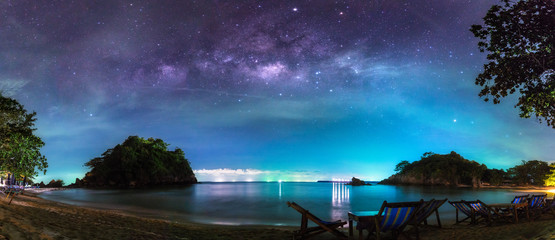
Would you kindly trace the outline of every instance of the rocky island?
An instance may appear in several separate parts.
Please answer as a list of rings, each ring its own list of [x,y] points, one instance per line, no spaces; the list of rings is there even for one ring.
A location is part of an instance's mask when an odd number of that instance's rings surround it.
[[[368,186],[372,184],[368,183],[364,183],[366,182],[357,178],[353,177],[351,180],[351,182],[347,183],[346,184],[346,185],[359,186],[366,186],[364,185]]]
[[[157,185],[179,185],[197,183],[197,180],[190,166],[189,161],[185,158],[184,153],[179,147],[172,151],[167,149],[169,145],[162,140],[150,138],[146,139],[136,136],[130,136],[121,144],[119,144],[103,153],[100,157],[95,158],[84,164],[91,169],[82,180],[76,180],[75,187],[113,187],[126,188]]]

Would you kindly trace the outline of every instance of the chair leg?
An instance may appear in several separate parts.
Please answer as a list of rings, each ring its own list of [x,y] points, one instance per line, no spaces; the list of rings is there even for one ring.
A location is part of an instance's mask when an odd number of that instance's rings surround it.
[[[376,227],[375,229],[376,235],[376,239],[379,240],[380,240],[380,234],[381,230],[379,226],[378,220],[376,218],[375,220]]]
[[[436,213],[436,217],[439,228],[443,227],[441,225],[439,214],[437,210],[435,211]]]
[[[301,231],[303,231],[307,229],[307,224],[308,220],[306,214],[302,214],[301,223]]]
[[[12,196],[8,204],[9,206],[13,200],[13,199],[15,196],[15,194],[12,194]]]

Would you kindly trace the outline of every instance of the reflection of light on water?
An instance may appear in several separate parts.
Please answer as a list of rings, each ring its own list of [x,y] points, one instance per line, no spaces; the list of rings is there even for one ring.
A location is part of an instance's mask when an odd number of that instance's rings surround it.
[[[331,215],[332,219],[343,219],[345,214],[345,210],[344,208],[345,206],[351,204],[349,203],[350,193],[350,189],[348,185],[345,185],[346,182],[341,180],[335,180],[332,184],[332,206]]]
[[[282,193],[282,180],[280,180],[278,181],[279,189],[279,198],[281,201]]]
[[[346,182],[333,182],[332,184],[333,189],[332,190],[332,202],[333,206],[340,206],[344,203],[348,203],[350,194],[349,193],[349,187],[344,183]]]

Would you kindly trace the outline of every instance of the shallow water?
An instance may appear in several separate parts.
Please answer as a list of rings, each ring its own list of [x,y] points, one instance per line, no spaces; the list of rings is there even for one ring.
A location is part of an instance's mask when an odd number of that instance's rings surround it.
[[[120,210],[144,216],[160,218],[175,221],[189,221],[202,223],[244,225],[250,224],[259,225],[298,225],[300,221],[300,214],[287,206],[286,201],[293,201],[325,220],[347,219],[347,212],[352,211],[378,210],[384,201],[395,202],[412,201],[447,198],[451,201],[479,199],[487,203],[497,203],[510,202],[514,196],[523,193],[505,189],[484,189],[378,185],[354,187],[338,183],[254,182],[242,182],[238,183],[203,183],[184,187],[124,190],[106,190],[72,189],[64,191],[53,191],[40,194],[42,198],[74,205]],[[447,201],[440,209],[441,222],[452,222],[455,217],[455,210]]]

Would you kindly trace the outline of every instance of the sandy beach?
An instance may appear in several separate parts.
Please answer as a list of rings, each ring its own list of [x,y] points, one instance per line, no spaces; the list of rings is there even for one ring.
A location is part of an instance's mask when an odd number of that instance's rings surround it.
[[[38,197],[31,191],[26,191],[24,195],[18,195],[9,206],[5,200],[0,205],[0,239],[291,239],[295,227],[259,226],[232,226],[210,225],[183,222],[177,223],[163,220],[151,219],[130,215],[121,211],[101,210],[74,206],[42,199]],[[503,223],[488,227],[482,225],[476,226],[460,225],[454,226],[447,221],[443,229],[429,227],[421,231],[421,239],[555,239],[555,216],[546,216],[535,221],[530,222],[525,220],[518,224]],[[335,239],[331,234],[324,233],[315,239]],[[347,234],[349,229],[347,227],[340,230]]]

